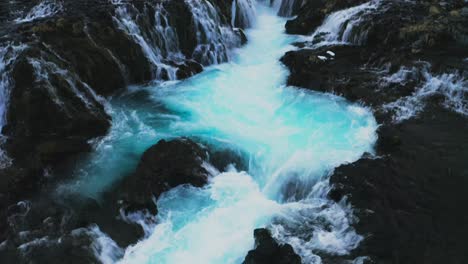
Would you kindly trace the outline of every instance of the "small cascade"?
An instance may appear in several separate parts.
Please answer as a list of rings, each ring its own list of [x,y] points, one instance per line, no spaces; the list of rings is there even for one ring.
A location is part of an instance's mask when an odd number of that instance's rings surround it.
[[[62,68],[55,63],[50,61],[46,61],[42,59],[35,59],[31,58],[27,60],[33,66],[38,83],[44,83],[54,103],[61,106],[66,111],[69,106],[62,101],[60,94],[52,83],[54,78],[59,78],[64,80],[70,90],[89,110],[94,111],[99,105],[99,103],[105,103],[105,99],[102,98],[95,93],[94,90],[85,83],[80,80],[76,75]]]
[[[6,113],[8,106],[8,100],[10,93],[11,84],[10,73],[10,68],[16,59],[19,53],[27,46],[21,45],[8,44],[4,46],[0,46],[0,144],[2,144],[5,139],[1,131],[5,124],[6,120]],[[0,147],[0,168],[4,168],[10,165],[11,161],[4,151]]]
[[[229,55],[229,49],[240,46],[240,40],[238,36],[231,28],[224,26],[216,9],[209,1],[205,0],[196,1],[194,0],[185,0],[192,12],[193,20],[197,34],[197,46],[194,51],[193,55],[194,59],[204,65],[217,64],[228,61]]]
[[[276,1],[278,6],[278,15],[286,17],[290,17],[291,16],[304,4],[304,0],[282,0],[280,1]]]
[[[384,105],[384,110],[393,113],[393,121],[397,123],[413,118],[423,111],[426,105],[426,101],[431,97],[438,95],[444,98],[442,106],[461,115],[468,116],[468,80],[462,76],[452,73],[448,73],[437,75],[433,75],[429,70],[429,65],[420,70],[414,67],[410,69],[402,67],[399,71],[384,79],[389,83],[405,83],[410,77],[411,73],[416,73],[420,71],[422,76],[421,85],[410,95],[399,99],[393,102]]]
[[[162,56],[175,61],[181,61],[185,59],[179,48],[179,42],[176,30],[170,25],[167,12],[161,4],[157,4],[155,12],[155,33],[157,37],[157,47],[159,47]]]
[[[166,17],[166,13],[161,4],[157,4],[155,15],[156,26],[152,32],[142,32],[139,26],[135,19],[140,15],[138,10],[134,6],[123,4],[119,1],[113,1],[112,3],[116,6],[114,19],[118,27],[129,35],[140,47],[151,64],[156,68],[155,79],[160,80],[166,79],[171,80],[176,80],[177,68],[174,67],[163,62],[166,58],[172,58],[182,59],[183,55],[179,52],[177,36],[174,29],[171,28]],[[135,17],[131,15],[134,14],[136,13]]]
[[[312,41],[313,45],[317,47],[320,46],[336,44],[361,44],[365,37],[365,32],[356,37],[352,30],[361,22],[361,17],[366,14],[374,11],[379,6],[379,1],[372,1],[357,6],[335,12],[328,16],[320,27],[316,29],[312,36],[308,37],[307,40]]]
[[[254,22],[255,18],[255,8],[253,3],[252,0],[233,0],[232,4],[232,8],[231,23],[232,27],[247,28],[252,26]]]
[[[53,16],[54,15],[62,11],[63,11],[63,6],[61,2],[57,1],[48,1],[46,0],[33,7],[24,17],[17,18],[15,21],[17,23],[23,23],[30,22],[35,20]]]

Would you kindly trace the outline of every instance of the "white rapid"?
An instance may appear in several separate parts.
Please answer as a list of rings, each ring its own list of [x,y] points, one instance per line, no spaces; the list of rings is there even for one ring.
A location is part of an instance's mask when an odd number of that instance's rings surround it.
[[[23,45],[15,45],[8,43],[4,46],[0,46],[0,168],[8,167],[11,163],[11,160],[1,148],[1,145],[5,139],[2,130],[5,124],[6,120],[6,113],[8,105],[8,99],[10,95],[11,84],[10,73],[10,68],[16,59],[19,53],[27,47]]]
[[[254,22],[255,17],[255,13],[254,2],[251,0],[233,0],[232,2],[231,13],[231,23],[232,27],[243,27],[247,28],[252,26]]]
[[[199,1],[195,0],[185,0],[185,1],[191,9],[193,20],[197,34],[197,46],[194,52],[193,57],[204,65],[218,64],[219,63],[226,62],[230,56],[230,49],[240,46],[240,39],[231,28],[222,25],[220,16],[213,5],[208,1],[203,0]]]
[[[312,41],[315,46],[319,46],[339,44],[360,44],[366,36],[366,32],[361,32],[361,34],[352,34],[355,27],[357,25],[361,22],[361,17],[365,14],[374,11],[379,6],[380,2],[379,0],[372,0],[357,6],[334,12],[327,17],[321,26],[316,29],[312,36],[306,37],[305,40]]]
[[[257,15],[253,29],[246,31],[249,43],[237,52],[234,61],[206,69],[203,73],[185,81],[165,83],[156,87],[131,87],[127,93],[112,100],[114,126],[107,137],[97,142],[96,151],[77,172],[79,180],[63,186],[60,190],[77,192],[87,196],[97,197],[118,178],[132,171],[143,151],[159,140],[183,136],[220,148],[238,150],[245,154],[250,163],[247,171],[243,172],[231,167],[222,172],[213,171],[213,177],[205,188],[182,186],[163,194],[157,202],[159,212],[157,216],[158,224],[144,227],[149,232],[144,239],[126,249],[122,258],[109,260],[109,253],[102,262],[137,263],[214,263],[241,263],[246,254],[254,246],[253,229],[268,226],[279,241],[291,243],[306,263],[320,263],[320,258],[313,253],[318,250],[340,255],[347,253],[357,245],[361,239],[350,226],[352,219],[351,210],[344,204],[336,204],[325,196],[329,188],[328,175],[338,165],[356,160],[365,152],[372,152],[377,125],[370,111],[357,105],[353,105],[338,97],[285,86],[288,71],[278,60],[296,39],[283,33],[285,20],[276,16],[275,11],[257,3]],[[210,24],[199,26],[210,28]]]
[[[411,68],[402,67],[399,71],[385,78],[384,81],[388,83],[404,83],[414,77],[414,75],[419,73],[422,78],[421,83],[411,95],[399,99],[393,102],[384,105],[384,110],[394,113],[393,120],[398,123],[414,117],[424,110],[426,104],[426,100],[437,95],[443,98],[443,106],[448,109],[463,115],[468,116],[468,80],[462,76],[455,73],[447,73],[436,75],[431,74],[430,70],[430,66],[427,62],[421,69],[415,67]]]
[[[62,11],[63,9],[61,2],[57,1],[50,1],[46,0],[33,7],[25,16],[18,18],[14,21],[17,23],[22,23],[31,22],[35,20],[44,18],[52,16]]]

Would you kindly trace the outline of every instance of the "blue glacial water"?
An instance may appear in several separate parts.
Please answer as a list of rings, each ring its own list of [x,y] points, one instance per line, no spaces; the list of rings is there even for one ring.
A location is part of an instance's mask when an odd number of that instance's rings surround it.
[[[142,153],[159,140],[183,136],[221,148],[233,149],[244,153],[249,162],[249,168],[245,173],[232,167],[223,172],[215,172],[209,184],[203,188],[181,186],[163,194],[157,202],[159,211],[157,225],[146,227],[149,231],[146,238],[124,250],[124,258],[111,260],[127,263],[240,263],[254,244],[253,229],[268,226],[279,241],[291,243],[306,263],[318,262],[318,257],[312,252],[319,250],[343,255],[355,247],[361,239],[350,226],[351,210],[344,204],[336,204],[325,197],[329,187],[327,175],[338,165],[357,160],[364,152],[371,152],[376,138],[376,121],[368,109],[350,103],[339,97],[286,86],[288,70],[278,61],[296,39],[283,33],[285,19],[277,17],[269,8],[258,5],[253,28],[246,32],[250,43],[238,50],[232,62],[208,68],[202,73],[188,80],[144,87],[130,87],[127,92],[112,99],[109,108],[113,118],[113,126],[108,136],[96,142],[96,151],[77,173],[78,180],[65,184],[61,189],[95,197],[119,178],[133,171]]]

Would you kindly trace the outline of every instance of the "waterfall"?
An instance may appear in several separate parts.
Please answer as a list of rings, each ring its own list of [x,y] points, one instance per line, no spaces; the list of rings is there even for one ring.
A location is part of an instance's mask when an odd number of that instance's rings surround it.
[[[89,110],[93,111],[101,104],[105,105],[105,99],[97,95],[92,88],[84,82],[80,80],[78,76],[71,72],[62,68],[55,63],[50,61],[46,61],[42,59],[29,58],[28,61],[32,66],[35,72],[36,82],[40,82],[46,84],[45,86],[54,103],[61,106],[66,111],[69,106],[63,102],[57,89],[50,81],[54,78],[58,78],[62,79],[67,83],[67,87]]]
[[[363,40],[365,36],[365,31],[361,36],[353,37],[353,30],[361,21],[361,15],[374,11],[379,5],[379,1],[372,1],[357,6],[335,12],[329,15],[325,20],[321,26],[316,29],[312,36],[306,38],[306,40],[312,41],[315,47],[320,46],[336,44],[360,44]]]
[[[462,76],[454,73],[446,73],[438,75],[431,74],[428,68],[429,66],[426,65],[420,70],[415,67],[411,68],[402,67],[399,71],[384,79],[387,83],[403,83],[407,81],[412,77],[410,73],[417,73],[421,70],[422,79],[421,85],[410,95],[399,99],[393,102],[384,105],[384,110],[394,113],[393,120],[398,123],[412,118],[424,110],[426,100],[432,96],[439,95],[444,99],[442,106],[462,115],[468,116],[468,80]]]
[[[224,25],[223,24],[216,8],[207,0],[184,0],[191,9],[196,32],[197,46],[194,51],[193,57],[204,65],[216,64],[228,61],[230,49],[240,46],[240,40],[238,35],[230,28]]]
[[[252,26],[254,22],[255,18],[255,8],[253,3],[252,0],[233,0],[232,5],[231,23],[232,27],[234,27],[247,28]]]
[[[46,0],[33,7],[24,17],[18,18],[14,21],[17,23],[21,23],[30,22],[35,20],[53,16],[54,15],[62,11],[63,11],[63,7],[61,3],[62,2],[54,1],[48,1]]]
[[[182,59],[182,55],[178,50],[178,43],[177,36],[174,29],[171,28],[166,17],[166,12],[161,4],[157,4],[155,16],[156,25],[152,32],[141,32],[140,27],[132,16],[129,9],[138,16],[138,11],[134,6],[122,4],[119,0],[112,3],[116,6],[114,19],[118,27],[131,37],[140,47],[151,64],[156,68],[155,79],[158,80],[166,79],[165,77],[170,80],[176,80],[177,68],[174,67],[163,62],[166,58],[175,58]],[[151,34],[155,34],[156,43],[152,42],[149,36]]]
[[[169,59],[177,61],[181,61],[186,58],[181,52],[179,46],[179,42],[176,30],[170,25],[167,12],[161,4],[157,4],[155,11],[155,31],[157,38],[157,48],[158,46],[162,56]]]
[[[306,0],[264,0],[262,1],[268,2],[269,5],[276,11],[279,16],[286,17],[290,17],[294,15],[298,10],[301,6],[303,6]]]
[[[6,123],[6,114],[8,106],[8,100],[10,95],[11,83],[10,74],[11,66],[15,61],[20,52],[24,50],[27,47],[24,45],[7,44],[4,46],[0,46],[0,145],[4,142],[5,139],[1,131]],[[4,168],[10,165],[11,161],[4,151],[0,147],[0,168]]]
[[[287,17],[291,16],[296,12],[299,7],[303,5],[304,1],[305,0],[280,0],[281,3],[278,10],[278,15]]]

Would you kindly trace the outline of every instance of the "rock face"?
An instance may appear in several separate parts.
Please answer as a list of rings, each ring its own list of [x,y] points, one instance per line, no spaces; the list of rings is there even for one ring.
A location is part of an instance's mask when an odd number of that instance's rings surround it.
[[[462,146],[467,144],[468,69],[466,42],[468,32],[462,25],[468,22],[467,4],[462,1],[446,1],[442,4],[431,1],[380,1],[370,9],[362,9],[339,26],[334,44],[326,41],[328,34],[323,32],[313,34],[309,42],[297,44],[305,49],[289,52],[282,58],[282,62],[290,68],[289,84],[320,91],[336,93],[348,99],[371,107],[380,124],[375,157],[366,156],[354,163],[337,168],[331,178],[332,189],[329,195],[335,202],[345,198],[354,208],[359,221],[353,226],[366,238],[350,257],[367,256],[375,263],[460,263],[468,261],[468,255],[461,245],[468,234],[467,214],[457,206],[468,202],[464,195],[468,172],[465,165],[468,154]],[[360,1],[328,1],[326,5],[316,0],[314,9],[303,8],[295,19],[288,23],[287,32],[309,34],[318,28],[330,12],[360,4]]]
[[[291,245],[287,244],[282,245],[278,244],[271,235],[270,231],[266,229],[254,229],[255,245],[255,249],[249,251],[243,263],[246,264],[298,264],[302,263],[300,256],[295,253]]]
[[[153,197],[157,199],[161,193],[182,184],[189,184],[196,187],[200,187],[206,184],[208,179],[209,173],[203,163],[208,160],[208,152],[199,145],[188,139],[177,139],[179,140],[168,141],[162,140],[147,150],[142,157],[135,173],[125,179],[122,185],[124,201],[129,204],[130,210],[141,209],[150,209],[154,215],[156,210]]]

